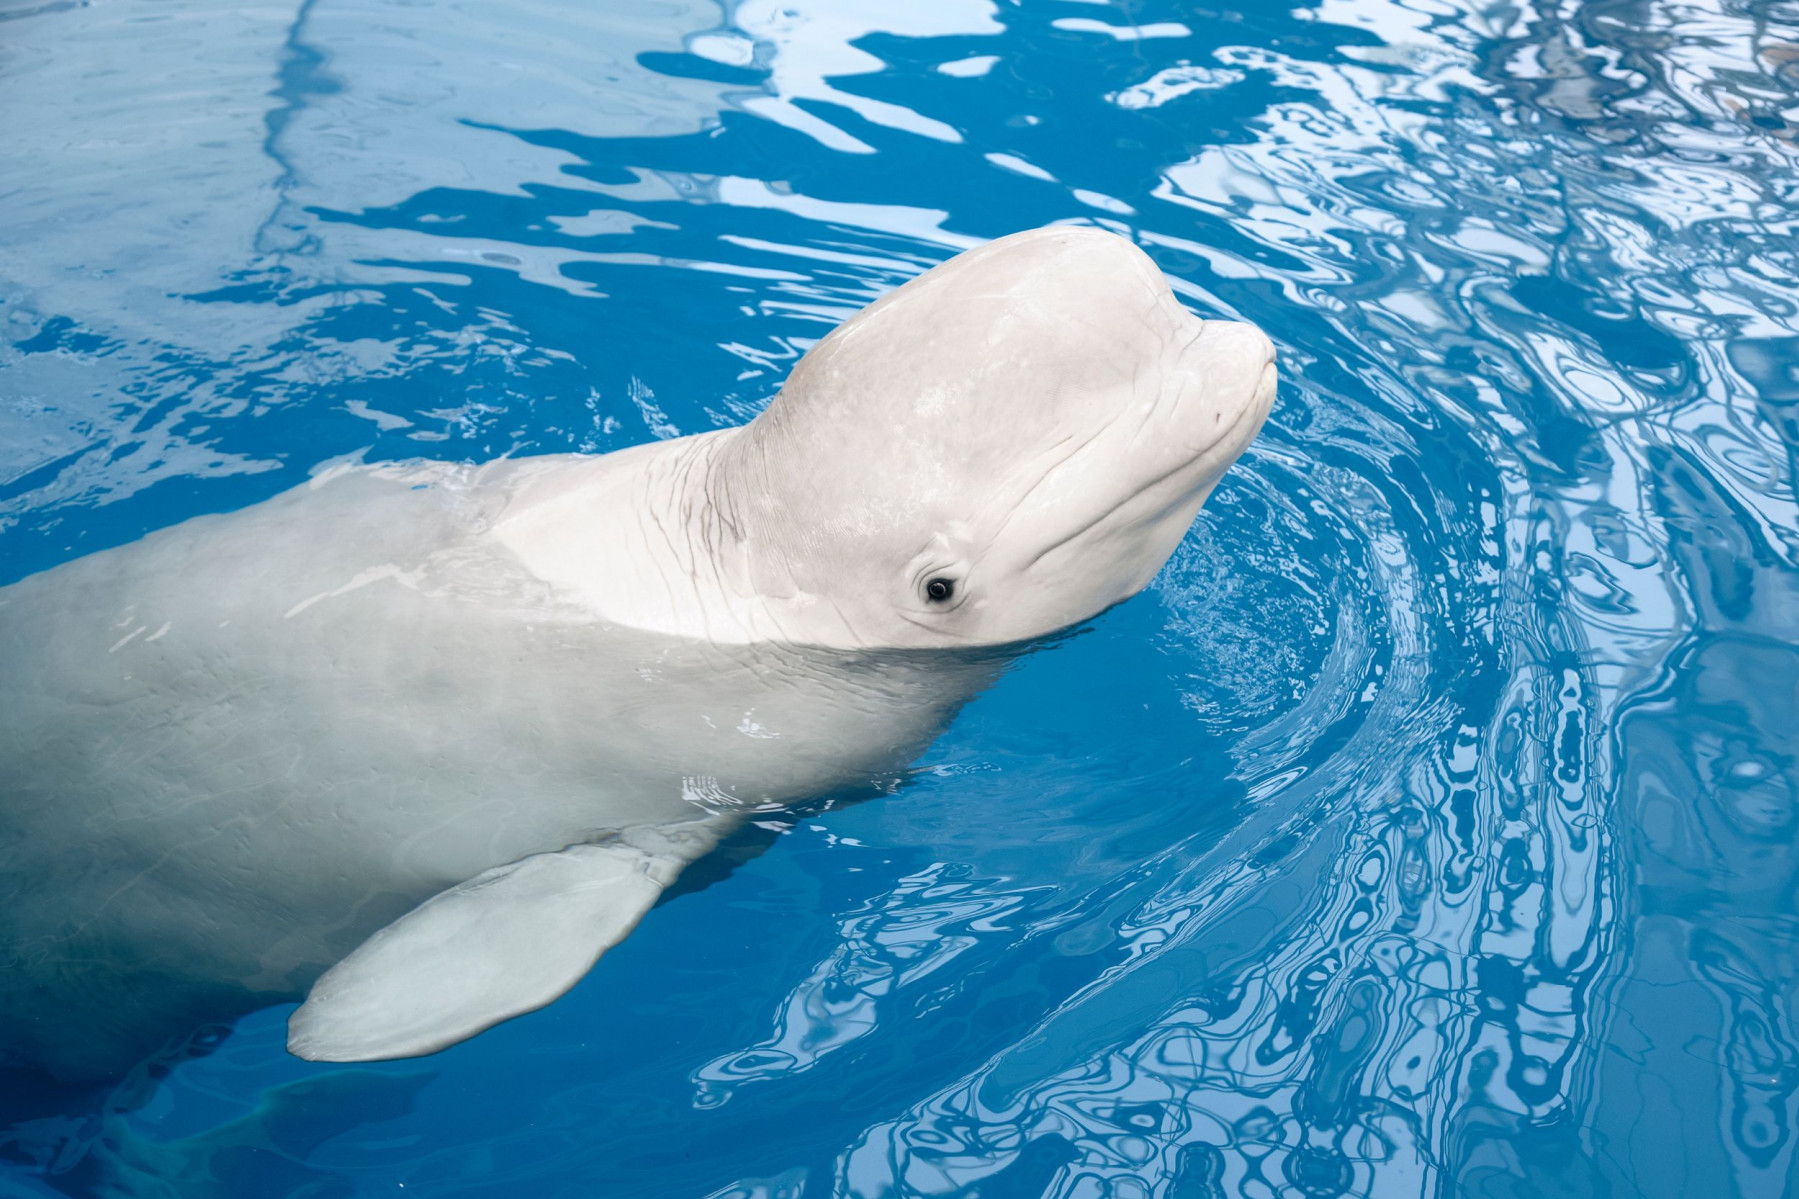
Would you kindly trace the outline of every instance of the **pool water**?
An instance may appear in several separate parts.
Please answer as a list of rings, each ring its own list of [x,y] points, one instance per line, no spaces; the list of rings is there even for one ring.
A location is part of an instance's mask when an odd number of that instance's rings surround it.
[[[0,1],[0,583],[201,514],[252,505],[333,462],[602,451],[750,419],[810,343],[881,291],[983,239],[1058,220],[1118,230],[1149,252],[1196,313],[1256,320],[1279,344],[1284,378],[1272,420],[1150,589],[1017,667],[962,713],[894,796],[818,806],[737,845],[739,863],[666,902],[563,1000],[431,1058],[350,1069],[285,1055],[282,1008],[247,1017],[209,1056],[139,1071],[110,1095],[7,1094],[0,1195],[1194,1199],[1201,1196],[1773,1196],[1793,1193],[1799,1093],[1799,284],[1799,6],[1772,2],[1365,0],[1212,8],[1150,0],[609,0],[302,0],[298,5],[189,0]]]

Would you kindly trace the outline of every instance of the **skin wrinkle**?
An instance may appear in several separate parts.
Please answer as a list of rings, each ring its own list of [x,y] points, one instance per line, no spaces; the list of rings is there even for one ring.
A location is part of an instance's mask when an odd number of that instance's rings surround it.
[[[679,604],[672,582],[663,564],[664,560],[661,555],[655,555],[654,560],[655,571],[663,587],[671,611],[678,610]],[[649,504],[649,518],[656,532],[660,535],[665,546],[678,555],[679,550],[662,521],[660,504]],[[655,476],[651,475],[650,490],[653,497],[655,486]]]
[[[704,631],[709,639],[716,639],[709,605],[703,601],[707,582],[722,593],[728,593],[728,585],[722,576],[723,555],[719,551],[722,547],[715,538],[716,518],[709,502],[704,480],[711,474],[708,447],[703,443],[697,452],[683,456],[678,468],[677,489],[681,496],[682,526],[691,531],[685,548],[691,551],[687,569],[700,603]],[[699,476],[700,486],[695,487],[695,470],[703,464],[707,468]],[[710,580],[702,578],[702,563],[710,572]],[[691,541],[695,535],[701,544],[696,548]]]
[[[751,456],[707,453],[702,485],[686,490],[690,501],[697,499],[704,505],[704,514],[688,520],[689,529],[697,527],[710,554],[697,556],[710,558],[716,591],[723,596],[754,604],[780,635],[787,638],[791,633],[783,615],[783,608],[805,598],[815,603],[824,598],[844,629],[848,630],[859,644],[868,642],[835,599],[816,596],[795,585],[783,559],[778,565],[788,588],[776,595],[753,585],[759,581],[755,562],[748,563],[749,579],[726,578],[724,571],[728,556],[723,543],[711,540],[715,531],[722,532],[727,524],[733,529],[733,548],[741,547],[749,553],[767,550],[771,541],[778,546],[779,538],[754,538],[744,508],[735,503],[736,490],[731,481],[747,466],[760,466],[765,476],[767,472],[766,445],[757,439]],[[728,497],[730,516],[725,517],[712,498],[715,492]],[[707,620],[707,633],[713,632],[703,601],[701,618]]]
[[[1074,448],[1051,464],[1027,487],[1024,493],[1008,506],[1009,510],[992,536],[988,540],[988,548],[1003,535],[1009,523],[1021,510],[1032,494],[1060,467],[1077,456],[1100,436],[1096,435],[1076,444]],[[1074,434],[1068,434],[1044,452],[1051,453],[1075,439]]]
[[[902,610],[898,614],[902,620],[917,627],[927,630],[939,636],[946,636],[964,644],[975,644],[975,638],[972,632],[967,633],[951,628],[946,628],[935,622],[925,621]]]
[[[710,440],[687,449],[663,469],[651,471],[646,483],[648,518],[654,537],[667,552],[653,554],[656,571],[671,611],[680,611],[682,599],[690,597],[698,611],[704,635],[713,638],[724,631],[716,626],[712,594],[726,600],[725,611],[736,613],[746,593],[728,573],[732,547],[741,543],[741,519],[722,505],[713,492],[729,490],[717,485],[729,475],[719,472],[717,447]],[[679,518],[673,530],[663,516],[665,509]],[[733,631],[754,632],[749,627]]]
[[[769,483],[771,473],[768,457],[768,437],[756,436],[753,424],[748,435],[753,456],[752,466],[756,472],[756,480],[766,501],[773,494]],[[781,561],[776,564],[776,576],[789,587],[789,591],[769,593],[754,563],[750,564],[752,577],[763,594],[770,594],[775,598],[786,598],[794,594],[793,575],[788,563]],[[754,551],[766,551],[766,547],[757,543],[746,537],[745,544],[754,546]],[[733,474],[747,473],[743,471],[729,472],[725,473],[727,479]],[[779,418],[784,415],[784,411],[777,411],[774,415]]]
[[[694,545],[695,522],[693,500],[688,488],[691,460],[695,455],[683,455],[675,465],[671,485],[678,502],[681,529],[688,535],[678,539],[670,538],[672,551],[689,588],[697,600],[704,635],[709,639],[715,639],[712,616],[712,606],[704,602],[704,583],[699,566],[702,559],[704,528],[702,523],[696,527],[702,538],[702,545]]]

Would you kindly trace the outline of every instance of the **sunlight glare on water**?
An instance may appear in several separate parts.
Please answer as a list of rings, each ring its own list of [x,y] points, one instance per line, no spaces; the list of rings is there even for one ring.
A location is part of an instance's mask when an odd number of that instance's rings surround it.
[[[1151,0],[845,0],[214,3],[210,0],[0,2],[0,583],[202,514],[252,505],[333,462],[603,451],[749,420],[808,346],[867,301],[964,247],[1049,221],[1095,224],[1135,239],[1198,314],[1255,320],[1280,347],[1282,392],[1269,424],[1149,591],[1018,667],[961,715],[897,795],[804,814],[662,906],[564,1000],[431,1058],[348,1070],[287,1057],[280,1009],[252,1015],[212,1055],[132,1077],[112,1097],[6,1096],[0,1195],[359,1195],[1155,1199],[1449,1195],[1769,1196],[1794,1193],[1799,952],[1794,853],[1799,830],[1799,184],[1799,7],[1767,0],[1358,1],[1216,9]]]

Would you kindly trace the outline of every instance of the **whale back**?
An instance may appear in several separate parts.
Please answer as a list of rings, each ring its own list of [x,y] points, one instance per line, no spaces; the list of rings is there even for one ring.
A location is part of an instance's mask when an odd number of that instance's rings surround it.
[[[297,997],[323,969],[420,901],[497,864],[638,828],[742,817],[801,798],[884,784],[998,668],[993,661],[771,645],[719,645],[605,625],[566,603],[483,537],[524,473],[549,467],[541,460],[509,470],[359,469],[240,512],[199,518],[0,589],[0,1017],[0,1058],[50,1063],[67,1076],[104,1075],[156,1048],[171,1029]]]

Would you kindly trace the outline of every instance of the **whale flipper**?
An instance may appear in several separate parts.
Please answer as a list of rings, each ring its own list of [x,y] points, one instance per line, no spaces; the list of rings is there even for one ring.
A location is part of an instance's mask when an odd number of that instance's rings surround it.
[[[687,859],[648,853],[625,844],[577,845],[559,852],[534,855],[489,870],[434,897],[380,931],[320,977],[289,1022],[288,1050],[301,1058],[320,1061],[368,1061],[417,1056],[441,1050],[502,1021],[546,1005],[571,988],[605,951],[629,935]]]

